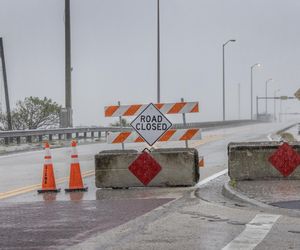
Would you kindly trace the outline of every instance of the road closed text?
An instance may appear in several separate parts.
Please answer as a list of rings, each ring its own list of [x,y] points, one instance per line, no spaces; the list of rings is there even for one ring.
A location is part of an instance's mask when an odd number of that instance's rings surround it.
[[[136,123],[135,128],[140,131],[141,130],[161,130],[163,131],[168,129],[168,124],[163,122],[163,117],[160,115],[155,116],[145,115],[141,115],[140,118],[140,122]]]

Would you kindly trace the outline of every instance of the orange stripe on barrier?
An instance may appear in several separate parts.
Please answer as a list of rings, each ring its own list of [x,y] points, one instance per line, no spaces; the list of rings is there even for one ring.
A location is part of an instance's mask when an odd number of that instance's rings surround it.
[[[173,136],[176,131],[177,130],[168,130],[168,132],[167,130],[159,140],[160,141],[167,141]]]
[[[186,102],[180,102],[182,103],[177,103],[173,105],[173,107],[166,113],[169,114],[175,114],[179,112],[186,104]]]
[[[204,167],[204,159],[202,158],[199,162],[199,164],[198,162],[199,167]]]
[[[144,142],[144,139],[140,136],[133,142]]]
[[[121,132],[114,140],[112,143],[121,143],[123,142],[130,136],[131,132]]]
[[[155,104],[156,108],[160,110],[164,105],[163,103],[157,103],[159,104]]]
[[[182,140],[189,140],[200,130],[198,129],[190,129],[179,139]]]
[[[198,103],[197,103],[190,112],[190,113],[199,112],[199,107]]]
[[[139,109],[142,105],[131,105],[128,109],[123,115],[124,116],[128,116],[135,115],[135,114]]]
[[[120,106],[110,106],[106,108],[105,111],[105,117],[109,117],[112,116],[119,107]]]

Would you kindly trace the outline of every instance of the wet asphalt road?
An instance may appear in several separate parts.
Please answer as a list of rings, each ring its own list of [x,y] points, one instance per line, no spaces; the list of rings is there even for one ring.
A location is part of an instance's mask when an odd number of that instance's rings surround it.
[[[101,190],[95,190],[93,176],[85,178],[85,182],[89,187],[89,192],[83,194],[78,193],[70,196],[62,192],[56,195],[39,195],[34,191],[1,199],[0,208],[1,225],[0,242],[0,249],[64,249],[68,246],[73,249],[220,249],[235,238],[245,229],[245,225],[262,210],[246,207],[227,201],[228,205],[220,195],[221,202],[208,202],[193,196],[194,188],[164,189]],[[232,141],[266,140],[268,134],[284,126],[277,124],[270,127],[269,123],[249,126],[211,131],[204,135],[211,139],[204,142],[190,142],[190,145],[196,147],[205,158],[205,168],[201,168],[201,180],[227,168],[227,144]],[[43,152],[29,152],[14,156],[0,157],[1,172],[0,177],[0,198],[6,193],[21,187],[39,183],[41,175]],[[105,144],[92,144],[78,147],[79,157],[83,172],[93,170],[93,155],[100,150],[107,149]],[[52,154],[55,161],[55,173],[57,178],[63,179],[68,173],[68,157],[70,149],[52,149]],[[286,232],[287,248],[272,248],[275,249],[300,249],[300,241],[294,237],[300,229],[298,217]],[[276,223],[276,230],[284,235],[284,229],[289,217],[281,217],[283,225]],[[65,179],[58,185],[63,188],[68,185]],[[268,249],[274,242],[264,242],[269,247],[260,249]],[[205,186],[209,191],[213,193],[218,191]],[[174,142],[172,146],[183,145]],[[129,147],[135,147],[132,143]],[[270,237],[276,237],[272,233]]]
[[[46,247],[59,245],[70,246],[80,242],[96,233],[100,233],[108,230],[125,223],[154,209],[173,199],[128,199],[126,200],[113,200],[70,202],[65,201],[25,203],[6,204],[0,207],[0,249],[42,249]]]

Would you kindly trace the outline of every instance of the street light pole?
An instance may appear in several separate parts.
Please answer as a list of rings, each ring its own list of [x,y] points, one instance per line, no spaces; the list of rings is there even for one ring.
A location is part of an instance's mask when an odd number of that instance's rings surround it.
[[[278,89],[274,91],[274,120],[276,123],[277,118],[276,120],[276,95],[279,90],[280,92],[280,89]]]
[[[253,118],[253,70],[256,66],[259,67],[262,65],[258,63],[257,63],[251,66],[251,92],[250,90],[251,94],[250,92],[251,98],[250,96],[251,100],[251,121]]]
[[[71,75],[71,41],[70,20],[70,0],[65,0],[65,105],[67,112],[66,126],[68,127],[72,127],[72,106]]]
[[[240,107],[241,103],[240,100],[241,94],[240,87],[240,83],[238,83],[238,118],[240,121],[240,115],[241,105]]]
[[[266,81],[265,86],[265,90],[266,104],[266,115],[268,113],[267,108],[267,102],[268,104],[267,99],[268,96],[267,91],[267,86],[269,82],[273,80],[274,79],[270,78]]]
[[[7,119],[8,130],[12,130],[12,121],[10,105],[8,87],[7,81],[6,66],[4,52],[3,39],[4,38],[0,37],[0,57],[2,64],[2,70],[4,86],[5,98],[6,103]]]
[[[230,42],[234,42],[237,40],[233,39],[228,40],[226,43],[225,42],[222,46],[222,51],[223,67],[223,121],[225,121],[225,46]]]
[[[160,103],[160,0],[157,0],[157,103]]]

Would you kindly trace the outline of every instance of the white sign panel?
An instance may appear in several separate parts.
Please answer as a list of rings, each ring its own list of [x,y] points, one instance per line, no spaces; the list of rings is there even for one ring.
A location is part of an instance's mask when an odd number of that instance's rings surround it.
[[[155,106],[151,103],[133,120],[131,124],[130,124],[139,135],[151,146],[172,126],[172,124]]]

